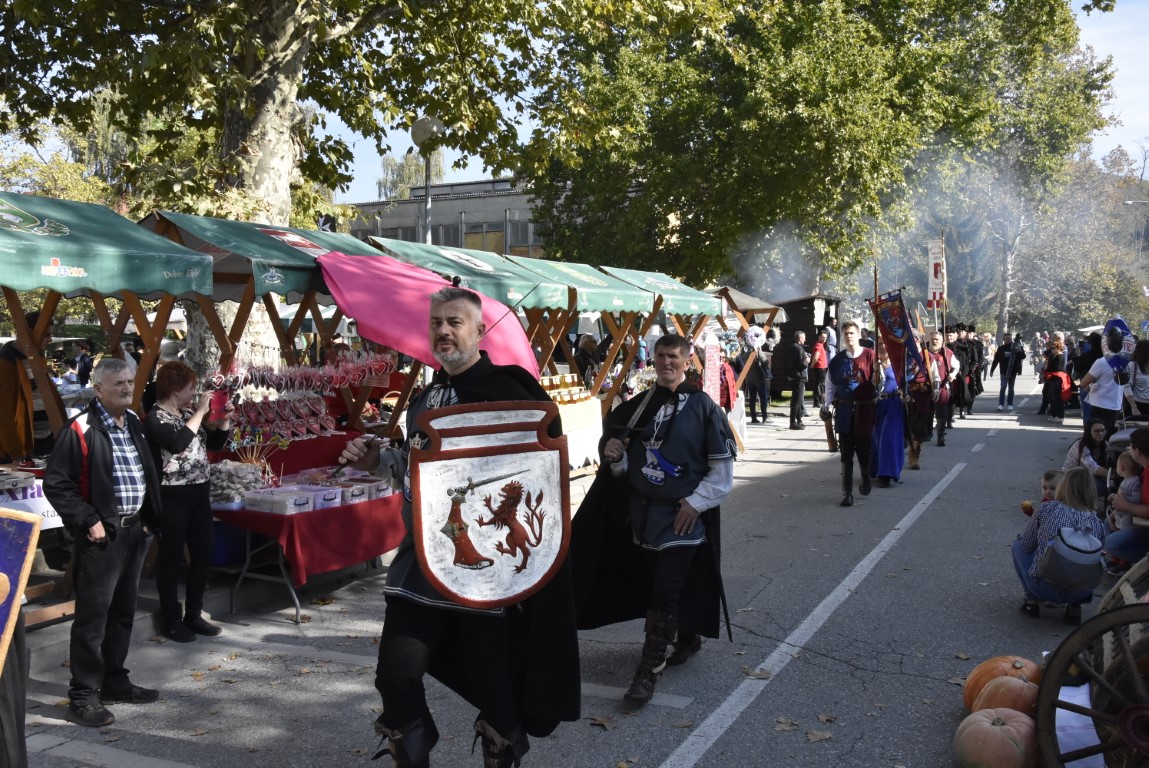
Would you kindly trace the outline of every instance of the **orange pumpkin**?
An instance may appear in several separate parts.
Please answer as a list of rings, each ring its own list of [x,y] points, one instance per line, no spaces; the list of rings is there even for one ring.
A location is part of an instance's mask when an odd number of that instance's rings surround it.
[[[983,687],[972,705],[972,710],[976,712],[984,709],[1005,708],[1016,710],[1032,717],[1035,710],[1039,686],[1025,680],[1007,675],[993,679]]]
[[[1035,768],[1038,764],[1038,754],[1035,722],[1031,717],[1011,709],[999,708],[978,711],[966,717],[957,729],[953,746],[958,765],[962,768]]]
[[[973,704],[983,688],[992,680],[1004,676],[1014,677],[1036,684],[1040,683],[1041,669],[1037,664],[1020,656],[1006,655],[989,659],[977,665],[967,677],[963,685],[963,704],[968,711],[974,711]]]

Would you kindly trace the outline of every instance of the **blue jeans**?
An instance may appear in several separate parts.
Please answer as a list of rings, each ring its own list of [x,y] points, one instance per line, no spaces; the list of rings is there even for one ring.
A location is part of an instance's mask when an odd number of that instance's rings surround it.
[[[1002,375],[999,396],[999,406],[1004,406],[1006,405],[1013,406],[1015,390],[1015,376],[1008,376]]]
[[[1108,556],[1125,561],[1132,564],[1142,559],[1149,551],[1149,528],[1138,526],[1134,526],[1130,528],[1115,531],[1106,536],[1104,543],[1104,551]]]
[[[1073,592],[1065,590],[1039,578],[1031,576],[1029,572],[1034,560],[1036,551],[1028,552],[1023,549],[1020,540],[1014,540],[1011,547],[1012,555],[1016,571],[1024,591],[1026,600],[1081,604],[1089,603],[1092,598],[1092,590]]]

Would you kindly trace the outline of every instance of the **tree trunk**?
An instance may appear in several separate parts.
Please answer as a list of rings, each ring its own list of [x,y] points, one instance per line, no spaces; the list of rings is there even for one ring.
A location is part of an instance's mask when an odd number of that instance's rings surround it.
[[[247,77],[247,87],[242,93],[226,91],[220,95],[226,109],[220,150],[224,161],[233,163],[234,173],[229,184],[266,203],[264,214],[256,218],[263,223],[285,226],[291,222],[291,183],[300,157],[294,135],[301,113],[297,104],[299,85],[313,36],[305,28],[314,22],[293,3],[256,2],[251,9],[252,24],[245,32],[232,64]],[[277,338],[262,302],[256,299],[234,358],[238,371],[255,365],[279,368],[280,360]],[[202,375],[213,373],[218,367],[221,352],[197,306],[188,313],[189,363]],[[229,331],[239,306],[232,301],[215,305],[221,320]]]
[[[1025,211],[1023,207],[1017,214],[1015,226],[1011,229],[1009,222],[1003,222],[1003,232],[998,235],[1002,250],[1002,270],[996,318],[996,337],[999,344],[1004,333],[1009,331],[1009,313],[1010,313],[1017,252],[1022,235],[1027,226]]]

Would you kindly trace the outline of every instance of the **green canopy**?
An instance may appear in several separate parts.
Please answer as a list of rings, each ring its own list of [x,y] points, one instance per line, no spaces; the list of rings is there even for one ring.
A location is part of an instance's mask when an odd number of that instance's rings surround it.
[[[165,234],[174,227],[181,242],[193,250],[212,255],[214,260],[215,288],[213,299],[238,301],[242,298],[248,276],[254,276],[256,297],[275,292],[297,302],[308,289],[328,293],[315,259],[333,250],[290,228],[168,212],[154,212],[139,223],[141,227]]]
[[[310,240],[323,247],[325,253],[333,251],[349,255],[377,256],[381,253],[379,249],[349,234],[315,230],[305,230],[286,227],[264,227],[264,230],[273,229],[289,232]]]
[[[654,301],[653,294],[602,272],[587,264],[562,262],[510,255],[505,258],[536,273],[549,280],[570,285],[576,289],[577,303],[576,308],[581,311],[619,312],[626,311],[651,312]]]
[[[690,287],[662,273],[603,266],[603,271],[633,285],[662,296],[663,300],[661,310],[667,314],[691,316],[696,315],[718,315],[721,311],[721,299]]]
[[[371,236],[369,242],[396,258],[452,278],[459,277],[463,285],[514,308],[566,308],[568,304],[568,289],[565,284],[547,279],[496,254],[484,251],[447,247],[381,238]]]
[[[4,192],[0,192],[0,258],[3,268],[0,284],[21,291],[46,288],[71,297],[93,291],[107,295],[133,293],[146,298],[155,298],[162,294],[181,296],[212,293],[213,287],[211,259],[137,227],[131,221],[100,205]]]

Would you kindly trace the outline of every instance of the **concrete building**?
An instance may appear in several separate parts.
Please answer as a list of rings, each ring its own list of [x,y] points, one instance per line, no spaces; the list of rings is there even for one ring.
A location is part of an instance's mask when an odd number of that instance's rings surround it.
[[[543,244],[537,235],[532,221],[528,194],[513,185],[511,178],[431,185],[431,230],[433,244],[524,256],[543,257]],[[358,218],[352,221],[350,233],[361,240],[373,236],[424,243],[424,207],[425,187],[412,187],[410,200],[388,200],[355,204],[360,213]]]

